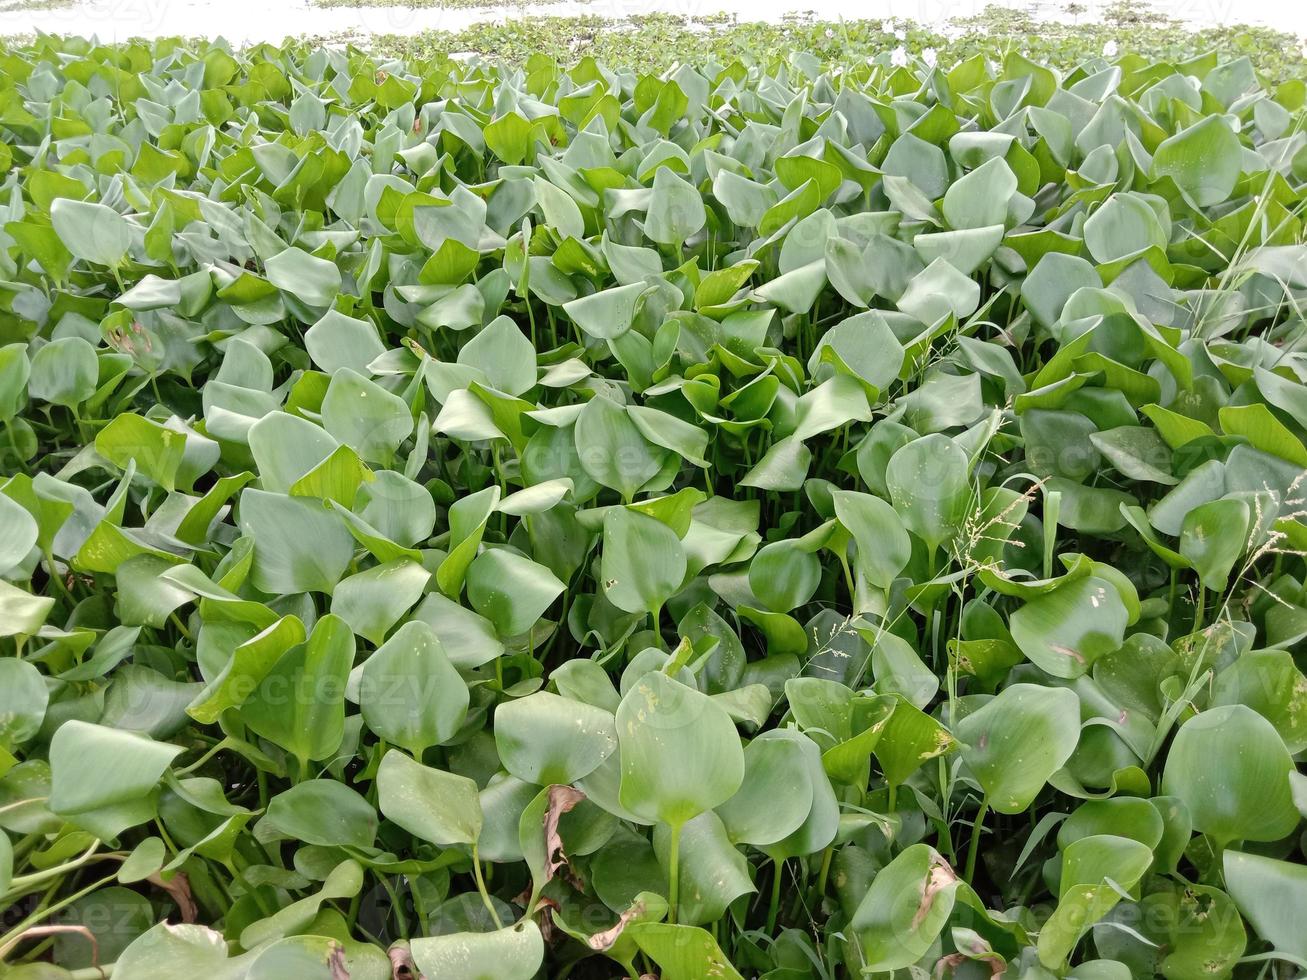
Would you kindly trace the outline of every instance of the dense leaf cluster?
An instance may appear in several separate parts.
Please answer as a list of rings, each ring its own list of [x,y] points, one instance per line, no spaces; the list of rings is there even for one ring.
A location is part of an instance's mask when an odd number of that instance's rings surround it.
[[[381,63],[351,50],[39,40],[0,55],[0,736],[0,976],[16,980],[238,978],[832,978],[871,974],[1104,978],[1290,976],[1307,967],[1303,854],[1307,507],[1303,83],[1265,88],[1248,60],[1091,61],[1063,75],[1021,56],[821,73],[706,63],[655,76],[533,57],[522,70],[431,61]]]

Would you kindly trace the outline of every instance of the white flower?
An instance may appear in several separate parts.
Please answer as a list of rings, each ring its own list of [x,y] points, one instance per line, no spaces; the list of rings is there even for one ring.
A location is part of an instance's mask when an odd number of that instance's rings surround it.
[[[908,58],[907,53],[904,47],[900,45],[893,50],[890,61],[893,66],[900,67],[906,67],[908,63]]]
[[[830,39],[834,37],[835,33],[832,28],[827,28],[825,31],[826,38]]]
[[[927,66],[932,68],[936,66],[938,58],[936,49],[932,47],[927,47],[922,52],[922,59]]]
[[[1116,40],[1108,40],[1104,45],[1102,51],[1102,55],[1109,58],[1117,56],[1120,48]]]
[[[902,41],[906,40],[906,31],[900,27],[893,32],[896,39]]]
[[[892,34],[895,29],[895,25],[893,19],[885,19],[881,25],[881,32],[888,34]]]

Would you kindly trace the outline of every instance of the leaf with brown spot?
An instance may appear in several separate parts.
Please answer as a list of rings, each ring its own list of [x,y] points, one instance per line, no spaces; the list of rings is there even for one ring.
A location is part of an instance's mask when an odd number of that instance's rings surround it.
[[[567,858],[563,850],[563,845],[559,832],[559,822],[563,814],[568,813],[587,797],[584,793],[570,786],[554,784],[549,787],[548,801],[544,824],[544,830],[546,842],[546,880],[554,877],[559,868],[567,864]]]
[[[595,951],[602,952],[606,951],[613,946],[630,921],[644,914],[646,907],[645,903],[636,901],[625,911],[620,916],[618,922],[609,928],[591,935],[587,941],[587,945]]]
[[[417,968],[413,960],[410,948],[406,942],[397,942],[389,948],[387,952],[391,963],[391,972],[392,980],[424,980],[423,976]]]
[[[328,956],[327,964],[331,980],[350,980],[351,975],[346,964],[346,959],[344,947],[340,943],[332,942]]]
[[[922,889],[921,899],[916,912],[913,917],[911,926],[914,930],[919,927],[929,912],[934,902],[936,895],[957,881],[958,877],[951,867],[942,858],[938,858],[932,864]]]
[[[146,880],[167,892],[173,899],[177,907],[183,923],[193,923],[197,921],[198,908],[194,900],[186,873],[178,871],[165,881],[160,871],[149,876]]]

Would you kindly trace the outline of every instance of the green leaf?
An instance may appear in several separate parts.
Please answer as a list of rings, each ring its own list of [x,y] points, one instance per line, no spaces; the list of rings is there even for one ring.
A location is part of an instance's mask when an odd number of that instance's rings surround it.
[[[314,256],[296,247],[290,247],[267,259],[265,266],[268,281],[278,288],[288,293],[312,307],[327,307],[333,304],[342,287],[341,273],[335,263]]]
[[[413,418],[407,403],[401,398],[348,368],[342,368],[333,375],[322,402],[322,419],[324,428],[331,436],[355,449],[363,460],[388,464],[413,428]]]
[[[314,500],[246,488],[240,496],[239,517],[241,532],[254,541],[254,560],[251,579],[256,588],[273,595],[313,591],[330,593],[352,560],[354,549],[353,540],[340,517]]]
[[[669,167],[663,166],[655,171],[652,194],[644,226],[646,237],[659,244],[679,246],[704,227],[707,217],[702,198],[695,188],[672,171]]]
[[[11,753],[19,746],[31,740],[39,731],[48,707],[49,695],[43,676],[33,664],[20,660],[7,658],[0,661],[0,747]]]
[[[907,529],[921,538],[932,551],[957,535],[966,516],[971,495],[968,473],[969,466],[966,454],[954,441],[937,433],[919,438],[901,447],[890,457],[886,472],[886,481],[892,504]]]
[[[1001,813],[1018,813],[1028,808],[1050,777],[1068,761],[1080,738],[1080,705],[1076,694],[1068,689],[1022,683],[1012,685],[959,722],[955,729],[964,761],[979,783],[993,809]]]
[[[415,836],[441,847],[449,847],[460,844],[476,845],[482,831],[483,817],[476,784],[466,777],[425,766],[395,749],[385,754],[378,768],[376,779],[379,809],[384,817]]]
[[[420,565],[407,559],[397,559],[349,576],[338,583],[332,596],[331,611],[342,619],[357,634],[377,645],[382,643],[386,634],[420,598],[431,574]]]
[[[663,923],[641,923],[632,927],[630,933],[641,950],[659,966],[663,980],[694,980],[705,977],[719,978],[723,980],[742,980],[741,976],[722,952],[710,933],[694,926]]]
[[[879,588],[887,590],[911,558],[911,542],[902,522],[892,506],[879,498],[868,494],[841,490],[833,493],[832,498],[837,518],[852,537],[857,547],[856,558],[857,566],[868,582]]]
[[[64,198],[59,198],[50,204],[50,215],[55,231],[64,245],[75,257],[104,266],[117,266],[126,256],[132,240],[131,224],[121,214],[102,204]]]
[[[370,363],[386,352],[372,322],[348,316],[335,310],[330,310],[304,333],[304,346],[318,369],[330,375],[341,369],[348,369],[360,374],[365,374]]]
[[[342,783],[330,778],[308,780],[291,787],[270,800],[263,822],[280,834],[303,843],[328,847],[343,846],[366,848],[372,845],[378,829],[378,820],[375,810],[362,796]]]
[[[501,637],[507,638],[526,634],[567,587],[547,567],[506,549],[498,548],[484,552],[474,560],[468,570],[467,583],[468,599],[473,608],[491,622]]]
[[[648,612],[656,616],[666,601],[680,589],[686,574],[687,563],[681,542],[674,531],[660,520],[627,508],[614,507],[605,514],[603,527],[602,578],[604,594],[612,604],[629,612]]]
[[[420,758],[425,748],[450,740],[462,725],[469,705],[468,687],[452,665],[435,633],[426,623],[414,620],[404,624],[364,662],[359,678],[358,698],[363,717],[369,729],[380,737],[404,748],[415,758]]]
[[[545,946],[536,923],[530,918],[513,925],[488,933],[459,933],[415,939],[410,945],[414,961],[424,975],[452,980],[530,980],[536,973],[544,958]]]
[[[1225,202],[1233,191],[1242,170],[1243,148],[1238,137],[1221,115],[1211,115],[1166,139],[1157,148],[1153,156],[1152,171],[1155,178],[1170,177],[1195,207],[1208,207]]]
[[[1307,937],[1299,926],[1297,915],[1307,897],[1307,870],[1301,865],[1260,855],[1227,850],[1222,854],[1225,882],[1232,898],[1259,935],[1279,951],[1303,959],[1307,959]]]
[[[184,457],[187,441],[187,436],[136,414],[124,414],[118,416],[97,434],[94,445],[97,453],[124,470],[130,460],[135,462],[137,471],[167,490],[172,491]]]
[[[70,816],[139,801],[153,792],[172,760],[183,751],[181,747],[155,741],[137,734],[73,719],[59,726],[50,744],[51,787],[49,805],[52,812]]]
[[[495,745],[504,768],[515,777],[535,785],[570,784],[594,771],[617,749],[617,736],[613,714],[607,710],[540,690],[528,696],[504,703],[496,709],[494,731]]]
[[[36,522],[26,509],[7,496],[0,494],[0,575],[6,574],[23,562],[37,543],[39,530]]]
[[[536,350],[511,318],[500,315],[467,342],[459,352],[458,363],[479,369],[491,386],[510,395],[522,395],[536,385]]]
[[[1075,678],[1088,672],[1096,660],[1121,646],[1128,618],[1127,610],[1119,592],[1110,582],[1096,576],[1076,579],[1029,600],[1011,616],[1010,627],[1013,639],[1024,654],[1041,669],[1056,677]]]
[[[587,335],[596,339],[612,340],[620,337],[630,329],[640,299],[649,288],[648,284],[642,281],[604,290],[576,299],[562,305],[563,312]]]
[[[725,802],[741,787],[744,775],[744,755],[735,727],[725,710],[710,698],[656,671],[642,677],[624,696],[616,714],[621,770],[620,804],[643,819],[662,821],[678,828],[692,818]]]
[[[319,619],[305,642],[294,646],[280,657],[260,680],[257,688],[241,706],[241,717],[254,732],[284,748],[299,760],[318,760],[330,758],[342,744],[345,726],[345,689],[355,654],[355,643],[347,623],[337,616],[329,614]]]
[[[31,397],[72,408],[91,398],[95,391],[98,374],[98,363],[94,347],[80,336],[66,336],[49,342],[36,351],[31,360],[30,375],[28,379],[28,391]]]
[[[877,873],[853,915],[850,925],[861,948],[864,963],[868,969],[878,971],[901,969],[915,963],[924,956],[945,926],[956,900],[959,879],[942,857],[928,845],[919,843],[909,846]]]
[[[587,402],[576,419],[575,430],[575,447],[582,470],[598,483],[619,492],[625,501],[630,501],[638,490],[657,475],[662,465],[663,452],[646,440],[629,414],[604,396],[596,396]]]
[[[942,212],[950,227],[957,229],[972,229],[1005,224],[1010,203],[1017,190],[1017,178],[1005,160],[997,157],[989,160],[951,184],[943,196]]]
[[[1226,498],[1207,502],[1193,509],[1185,516],[1180,535],[1179,552],[1197,570],[1203,587],[1220,592],[1225,591],[1230,573],[1249,545],[1249,523],[1252,515],[1247,501],[1235,498]]]
[[[742,783],[734,795],[717,807],[716,811],[732,841],[763,847],[777,843],[797,831],[809,815],[813,801],[813,789],[803,751],[799,743],[790,739],[758,737],[744,747],[745,770]]]
[[[1162,786],[1163,793],[1180,798],[1188,808],[1195,830],[1210,835],[1220,847],[1237,840],[1270,841],[1286,836],[1300,821],[1290,793],[1289,775],[1295,768],[1287,749],[1272,724],[1245,705],[1225,705],[1199,713],[1181,726],[1166,757]]]

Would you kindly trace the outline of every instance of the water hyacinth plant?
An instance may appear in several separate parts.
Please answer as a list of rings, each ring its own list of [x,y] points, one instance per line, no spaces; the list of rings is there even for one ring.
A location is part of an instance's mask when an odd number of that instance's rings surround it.
[[[351,49],[160,42],[108,46],[42,37],[0,55],[0,884],[0,976],[7,980],[608,978],[828,980],[869,975],[1118,978],[1290,977],[1307,968],[1304,850],[1307,411],[1304,81],[1269,84],[1247,59],[1092,59],[1064,74],[1015,54],[829,70],[800,57],[773,70],[707,62],[656,75],[534,57],[519,69],[437,59],[383,62]]]

